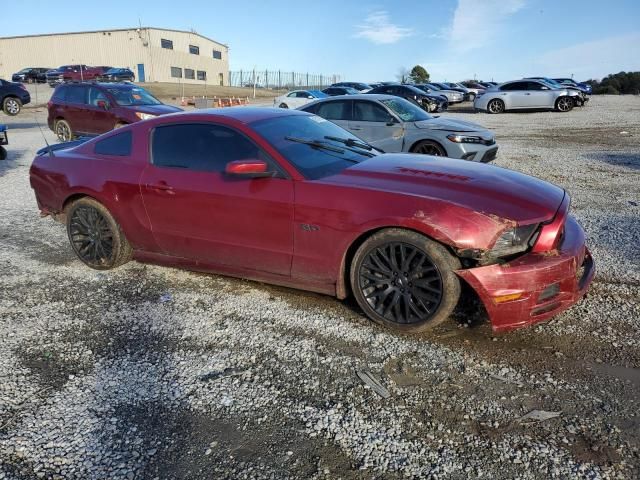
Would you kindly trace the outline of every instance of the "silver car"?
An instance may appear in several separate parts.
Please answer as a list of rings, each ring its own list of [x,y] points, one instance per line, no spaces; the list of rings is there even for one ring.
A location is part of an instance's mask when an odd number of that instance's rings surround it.
[[[400,97],[380,94],[358,94],[360,95],[337,96],[312,102],[298,109],[318,115],[333,122],[374,146],[386,152],[409,152],[463,159],[481,162],[489,162],[495,158],[498,150],[493,133],[482,126],[470,122],[437,116],[432,116],[416,105]]]
[[[429,94],[442,96],[446,97],[449,104],[458,103],[463,102],[464,98],[463,93],[452,90],[444,89],[429,83],[424,84],[414,84],[415,87],[420,89]]]
[[[566,112],[571,110],[575,104],[574,93],[566,89],[557,88],[538,80],[518,80],[504,83],[488,89],[480,96],[474,100],[474,109],[485,111],[493,114],[502,113],[508,110],[521,109],[554,109],[561,112]]]

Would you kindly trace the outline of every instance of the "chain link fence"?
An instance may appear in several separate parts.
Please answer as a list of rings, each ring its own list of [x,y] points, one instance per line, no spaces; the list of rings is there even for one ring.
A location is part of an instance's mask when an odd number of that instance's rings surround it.
[[[340,75],[324,75],[320,74],[264,70],[259,70],[242,70],[229,72],[229,86],[240,87],[261,88],[275,90],[310,89],[321,89],[340,81]]]

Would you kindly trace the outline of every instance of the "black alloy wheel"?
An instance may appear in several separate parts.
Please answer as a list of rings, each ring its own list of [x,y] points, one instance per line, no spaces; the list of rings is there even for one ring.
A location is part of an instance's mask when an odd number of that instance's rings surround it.
[[[82,198],[72,204],[67,213],[67,231],[70,242],[75,253],[86,265],[94,269],[103,270],[114,268],[129,261],[132,255],[132,250],[121,229],[106,208],[98,202],[89,198]]]
[[[422,154],[436,156],[447,156],[447,155],[443,147],[435,142],[426,140],[418,142],[412,149],[412,153]]]
[[[453,270],[460,269],[460,262],[441,245],[416,232],[397,229],[389,229],[376,233],[361,246],[354,257],[351,272],[351,282],[354,295],[360,306],[371,319],[378,323],[397,330],[408,332],[418,332],[426,330],[440,323],[448,318],[457,303],[460,293],[460,283]]]

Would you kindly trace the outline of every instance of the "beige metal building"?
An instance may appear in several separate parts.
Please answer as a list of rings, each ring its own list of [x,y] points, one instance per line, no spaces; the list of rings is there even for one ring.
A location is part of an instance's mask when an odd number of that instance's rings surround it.
[[[12,74],[26,67],[57,67],[68,64],[84,64],[90,66],[128,67],[135,73],[137,82],[176,82],[223,85],[229,85],[229,73],[228,46],[193,32],[147,27],[138,28],[8,37],[0,37],[0,78],[10,80]]]

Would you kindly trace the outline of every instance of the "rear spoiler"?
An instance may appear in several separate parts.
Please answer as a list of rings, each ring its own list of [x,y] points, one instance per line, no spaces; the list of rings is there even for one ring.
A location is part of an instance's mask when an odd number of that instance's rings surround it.
[[[38,150],[37,153],[38,156],[52,153],[59,150],[63,150],[76,147],[95,137],[96,135],[91,136],[83,136],[76,139],[72,141],[55,144],[44,147]]]

